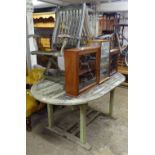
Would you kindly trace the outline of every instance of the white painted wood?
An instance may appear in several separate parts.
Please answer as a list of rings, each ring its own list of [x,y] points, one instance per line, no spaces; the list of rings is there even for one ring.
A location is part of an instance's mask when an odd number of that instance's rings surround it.
[[[33,34],[34,36],[34,29],[33,16],[32,18],[33,12],[33,5],[31,0],[27,0],[26,3],[26,16],[27,32],[26,36],[27,38],[27,47],[26,51],[27,59],[28,69],[29,71],[32,67],[33,69],[33,66],[37,64],[37,60],[36,55],[31,55],[31,51],[33,51],[38,50],[36,40],[35,41],[33,37],[32,36]],[[31,35],[31,38],[30,36]]]

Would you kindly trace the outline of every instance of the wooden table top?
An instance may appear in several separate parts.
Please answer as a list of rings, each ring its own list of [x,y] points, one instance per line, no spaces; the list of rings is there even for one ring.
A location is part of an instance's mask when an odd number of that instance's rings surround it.
[[[71,97],[66,95],[64,88],[63,82],[60,83],[57,76],[56,80],[58,81],[52,80],[43,79],[36,84],[33,85],[31,89],[32,96],[37,100],[44,103],[48,104],[59,105],[67,105],[65,106],[85,104],[89,102],[97,99],[103,96],[118,86],[125,81],[125,77],[120,73],[117,73],[110,77],[110,79],[101,84],[96,86],[89,90],[83,93],[77,97]]]

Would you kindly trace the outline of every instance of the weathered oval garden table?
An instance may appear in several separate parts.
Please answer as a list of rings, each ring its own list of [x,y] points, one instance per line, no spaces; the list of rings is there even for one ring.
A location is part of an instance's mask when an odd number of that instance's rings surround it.
[[[90,150],[91,146],[86,142],[86,125],[90,123],[86,123],[87,110],[86,109],[88,102],[95,100],[101,97],[110,92],[109,114],[109,116],[112,116],[113,108],[114,96],[114,92],[115,88],[125,81],[125,77],[121,74],[117,73],[110,77],[110,79],[105,82],[101,84],[96,86],[88,91],[82,94],[77,97],[71,97],[66,95],[64,88],[64,84],[62,83],[62,79],[58,77],[53,78],[53,80],[50,80],[44,79],[32,86],[31,91],[33,97],[41,102],[45,103],[47,104],[48,112],[48,122],[49,124],[48,129],[58,134],[59,135],[66,137],[66,138],[79,144],[83,147]],[[63,130],[55,126],[54,127],[53,109],[53,105],[74,106],[80,105],[80,139],[76,136],[75,135]],[[99,111],[94,117],[96,118],[99,113]],[[77,131],[73,132],[77,134]],[[74,127],[72,125],[70,128]],[[90,120],[91,121],[94,119]]]

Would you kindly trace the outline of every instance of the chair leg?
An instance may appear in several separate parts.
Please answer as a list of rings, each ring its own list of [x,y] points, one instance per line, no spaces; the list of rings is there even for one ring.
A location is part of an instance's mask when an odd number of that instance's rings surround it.
[[[27,117],[26,118],[26,129],[27,131],[31,131],[32,130],[31,125],[31,116]]]

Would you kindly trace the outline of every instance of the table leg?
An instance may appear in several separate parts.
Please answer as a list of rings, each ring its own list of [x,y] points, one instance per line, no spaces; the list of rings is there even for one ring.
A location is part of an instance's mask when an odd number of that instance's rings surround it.
[[[113,110],[114,98],[115,90],[114,88],[111,92],[110,90],[110,97],[109,110],[109,115],[111,118],[113,114]]]
[[[53,105],[49,104],[47,104],[48,117],[48,121],[49,127],[50,128],[53,126],[54,122],[53,109]]]
[[[85,104],[81,105],[80,106],[80,142],[83,144],[87,143],[86,142],[86,109],[87,105]]]

